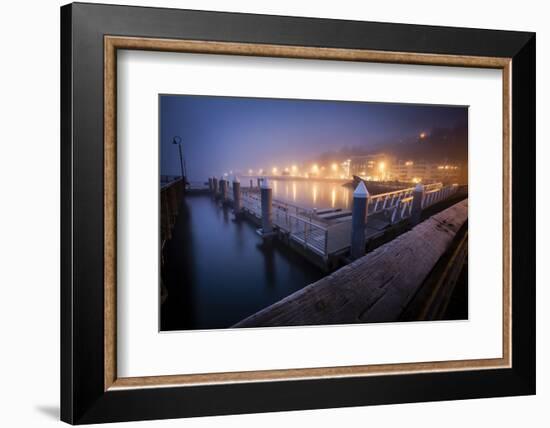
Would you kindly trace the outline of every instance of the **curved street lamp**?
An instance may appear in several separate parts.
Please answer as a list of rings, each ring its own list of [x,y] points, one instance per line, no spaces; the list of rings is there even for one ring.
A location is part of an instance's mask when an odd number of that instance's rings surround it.
[[[186,178],[186,172],[184,167],[184,163],[182,151],[182,140],[180,136],[174,136],[173,139],[172,143],[176,145],[178,145],[180,161],[181,175],[184,184],[185,186]]]

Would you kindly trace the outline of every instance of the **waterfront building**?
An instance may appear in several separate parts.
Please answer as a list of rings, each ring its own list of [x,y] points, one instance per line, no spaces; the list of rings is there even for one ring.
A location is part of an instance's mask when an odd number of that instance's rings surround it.
[[[391,165],[390,175],[393,180],[407,182],[419,182],[428,183],[432,182],[455,183],[459,181],[461,171],[459,166],[445,162],[427,162],[423,160],[411,161],[413,160],[398,160]]]
[[[374,181],[387,179],[392,161],[390,157],[382,153],[374,154],[351,157],[349,169],[350,175],[354,175]]]

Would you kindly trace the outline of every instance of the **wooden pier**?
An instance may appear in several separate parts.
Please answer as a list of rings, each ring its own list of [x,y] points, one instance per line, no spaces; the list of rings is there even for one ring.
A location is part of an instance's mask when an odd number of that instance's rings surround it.
[[[160,201],[160,211],[161,225],[160,232],[162,245],[171,238],[172,232],[178,212],[179,206],[183,192],[183,182],[180,178],[162,182],[161,180]]]

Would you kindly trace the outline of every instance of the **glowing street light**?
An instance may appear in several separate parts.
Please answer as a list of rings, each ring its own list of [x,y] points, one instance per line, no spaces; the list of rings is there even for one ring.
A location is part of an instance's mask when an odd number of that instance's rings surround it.
[[[278,169],[276,168],[278,167],[273,167],[272,170],[272,172],[274,175],[277,174]]]
[[[312,167],[311,171],[313,172],[311,173],[317,174],[319,171],[319,166],[316,164],[315,163]]]
[[[336,172],[338,169],[338,165],[335,163],[334,163],[331,165],[332,171]]]
[[[385,162],[380,162],[378,166],[379,166],[379,171],[382,172],[385,170]]]

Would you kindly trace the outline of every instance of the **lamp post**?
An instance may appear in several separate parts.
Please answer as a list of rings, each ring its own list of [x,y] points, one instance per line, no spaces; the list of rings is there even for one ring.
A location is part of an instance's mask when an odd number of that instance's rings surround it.
[[[186,174],[184,166],[184,163],[181,144],[182,140],[180,136],[175,136],[174,135],[172,144],[178,145],[180,162],[181,174],[182,179],[184,187],[185,187],[186,181]]]

